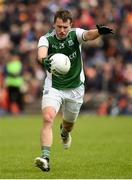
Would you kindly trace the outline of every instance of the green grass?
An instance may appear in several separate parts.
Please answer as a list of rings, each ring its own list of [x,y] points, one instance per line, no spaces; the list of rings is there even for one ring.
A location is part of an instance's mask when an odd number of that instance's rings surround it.
[[[54,141],[51,154],[51,159],[50,163],[51,167],[51,171],[47,173],[42,172],[37,168],[33,166],[34,158],[40,155],[40,148],[39,139],[40,129],[42,124],[41,120],[41,116],[37,115],[28,116],[24,116],[0,117],[0,178],[3,179],[73,179],[71,178],[78,179],[102,179],[117,178],[119,179],[132,178],[132,117],[102,117],[86,115],[80,115],[74,129],[72,133],[73,140],[72,147],[68,150],[64,150],[61,143],[59,131],[60,117],[56,118],[54,126]]]

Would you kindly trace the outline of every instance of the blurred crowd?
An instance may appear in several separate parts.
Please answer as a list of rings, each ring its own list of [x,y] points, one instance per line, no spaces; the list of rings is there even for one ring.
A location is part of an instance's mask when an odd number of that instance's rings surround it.
[[[42,68],[37,62],[37,44],[40,37],[52,28],[54,15],[57,9],[64,8],[70,10],[74,20],[73,27],[77,27],[87,29],[91,29],[96,27],[96,24],[101,24],[109,26],[115,30],[115,34],[102,37],[90,42],[86,46],[84,43],[82,54],[86,79],[85,86],[86,84],[84,103],[83,107],[85,110],[90,109],[95,103],[96,112],[101,115],[112,114],[112,115],[125,114],[132,114],[132,0],[119,0],[121,1],[113,0],[0,0],[0,114],[9,113],[19,113],[24,111],[24,103],[35,103],[36,98],[40,98],[45,74]],[[16,84],[17,91],[9,87],[11,86],[15,86],[12,82],[15,77],[19,75],[19,79]],[[10,89],[14,92],[19,92],[13,97],[11,97]],[[14,71],[16,66],[19,67],[19,72]],[[8,80],[9,74],[13,79]]]

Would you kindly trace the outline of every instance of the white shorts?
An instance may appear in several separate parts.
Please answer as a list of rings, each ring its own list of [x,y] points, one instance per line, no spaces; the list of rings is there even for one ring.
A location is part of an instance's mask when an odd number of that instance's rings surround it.
[[[56,110],[56,114],[61,108],[63,115],[63,119],[66,121],[71,122],[75,122],[76,119],[79,113],[81,106],[83,102],[84,92],[84,85],[82,85],[79,87],[74,89],[66,90],[58,90],[52,87],[44,89],[43,93],[42,102],[42,109],[49,106],[54,107],[54,109]]]

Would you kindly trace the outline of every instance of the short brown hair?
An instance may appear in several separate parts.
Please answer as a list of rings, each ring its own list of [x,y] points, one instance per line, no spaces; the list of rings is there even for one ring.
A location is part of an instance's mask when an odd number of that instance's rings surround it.
[[[63,20],[65,22],[69,19],[71,23],[72,21],[72,16],[70,12],[67,10],[61,9],[57,11],[54,17],[54,22],[56,22],[56,19],[59,18]]]

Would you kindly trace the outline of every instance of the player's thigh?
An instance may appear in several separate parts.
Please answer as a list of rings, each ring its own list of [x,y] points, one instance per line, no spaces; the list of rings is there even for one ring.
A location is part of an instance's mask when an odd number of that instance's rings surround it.
[[[75,122],[77,118],[80,111],[81,106],[82,106],[84,94],[84,87],[83,85],[73,90],[68,93],[69,98],[66,98],[63,104],[63,109],[62,107],[63,113],[63,117],[65,121],[70,122]]]
[[[56,114],[58,112],[62,103],[62,99],[59,91],[53,88],[48,88],[50,89],[45,89],[43,92],[42,103],[41,108],[42,106],[42,110],[43,112],[45,108],[49,107],[55,110]]]
[[[80,109],[82,105],[82,103],[75,100],[74,101],[70,100],[66,100],[65,103],[63,110],[63,119],[68,122],[74,123],[76,120],[80,111]]]

